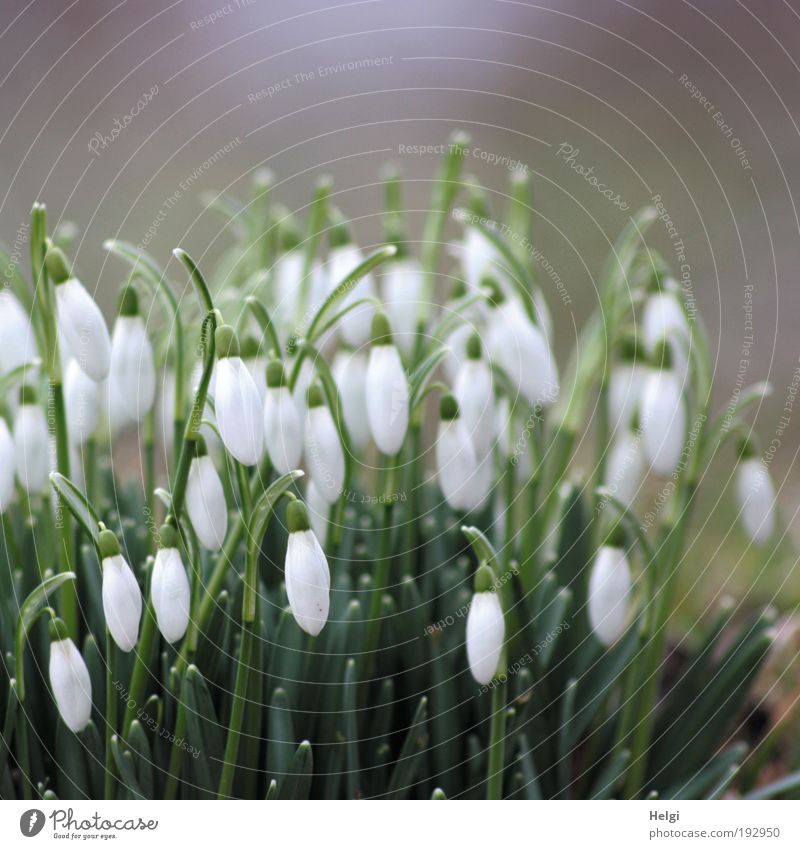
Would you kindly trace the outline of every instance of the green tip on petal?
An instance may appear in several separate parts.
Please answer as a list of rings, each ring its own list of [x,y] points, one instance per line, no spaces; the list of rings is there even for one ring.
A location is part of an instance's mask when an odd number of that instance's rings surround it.
[[[466,350],[467,357],[472,360],[480,360],[482,353],[482,345],[480,337],[478,333],[473,333],[467,341]]]
[[[240,356],[244,359],[255,359],[258,355],[260,351],[260,346],[258,341],[252,334],[248,334],[242,341],[240,347]]]
[[[58,642],[70,638],[69,632],[66,625],[63,620],[57,617],[55,617],[50,620],[48,627],[49,635],[51,642]]]
[[[324,396],[321,388],[319,384],[312,384],[307,391],[307,407],[310,409],[324,405]]]
[[[673,364],[672,350],[668,341],[665,339],[659,342],[655,347],[652,360],[652,363],[655,368],[666,371],[672,368]]]
[[[744,437],[739,440],[739,456],[741,460],[747,460],[757,456],[758,452],[756,441],[750,437]]]
[[[127,317],[135,316],[139,314],[139,303],[138,294],[132,285],[127,285],[120,291],[119,306],[119,315]]]
[[[169,520],[166,523],[162,525],[159,531],[159,542],[161,548],[176,548],[178,543],[178,537],[176,528],[171,523],[170,525]]]
[[[215,337],[216,355],[218,359],[229,357],[239,356],[239,346],[237,337],[234,328],[226,324],[222,324],[215,330]]]
[[[491,306],[500,306],[505,300],[505,296],[497,280],[493,277],[489,275],[485,275],[481,280],[480,287],[488,292],[487,298]]]
[[[99,534],[98,541],[98,546],[100,553],[102,559],[119,555],[121,550],[117,537],[114,532],[104,527]]]
[[[38,396],[36,388],[30,384],[24,384],[20,387],[19,398],[20,405],[35,405],[38,401]]]
[[[493,571],[489,565],[484,562],[478,568],[475,574],[473,586],[476,593],[492,591],[496,583],[496,579]]]
[[[373,345],[388,345],[392,343],[392,331],[390,322],[387,314],[382,310],[376,310],[372,320],[371,335]]]
[[[310,529],[310,522],[308,512],[305,505],[302,501],[295,499],[288,504],[287,511],[287,524],[288,532],[292,533],[306,531]]]
[[[266,367],[266,383],[268,388],[278,388],[285,385],[285,369],[282,361],[276,358],[271,360]]]
[[[442,420],[448,421],[456,419],[459,417],[459,406],[455,397],[451,394],[446,394],[442,396],[440,403],[440,416]]]
[[[57,285],[62,283],[71,277],[70,269],[66,257],[61,249],[52,244],[48,244],[45,255],[45,264],[48,272],[53,281]]]

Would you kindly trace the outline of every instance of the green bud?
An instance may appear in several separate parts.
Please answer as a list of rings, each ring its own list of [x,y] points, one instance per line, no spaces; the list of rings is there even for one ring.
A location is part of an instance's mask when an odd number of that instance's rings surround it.
[[[216,355],[219,360],[228,357],[239,356],[239,346],[237,337],[234,328],[226,324],[222,324],[215,330],[215,337]]]
[[[101,559],[117,556],[122,552],[117,537],[112,530],[103,527],[99,535],[98,542],[98,546],[100,553]]]
[[[440,403],[440,418],[444,421],[450,421],[458,418],[460,414],[458,402],[452,394],[446,394],[442,396]]]
[[[61,284],[71,277],[69,265],[65,255],[60,249],[51,243],[48,243],[45,255],[45,263],[48,273],[56,285]]]
[[[759,454],[758,449],[757,440],[753,437],[744,437],[739,440],[738,446],[739,450],[739,456],[741,460],[751,459]]]
[[[57,617],[55,617],[50,620],[48,627],[49,635],[51,642],[58,642],[70,638],[69,632],[63,620]]]
[[[468,359],[475,360],[480,360],[482,355],[482,346],[479,334],[473,333],[469,338],[467,342],[466,351]]]
[[[138,294],[132,285],[127,285],[121,290],[119,300],[119,315],[127,317],[135,316],[139,314],[139,303]]]
[[[281,360],[276,358],[271,360],[266,367],[266,382],[268,388],[278,388],[285,385],[285,371],[284,366]]]
[[[242,341],[240,347],[240,356],[244,359],[254,359],[258,356],[260,349],[259,342],[252,334],[248,334]]]
[[[667,340],[661,340],[655,347],[652,359],[653,366],[664,371],[671,369],[673,365],[672,348]]]
[[[292,533],[306,531],[310,529],[310,522],[306,505],[298,499],[293,499],[289,504],[287,508],[287,524],[288,532]]]
[[[307,407],[310,409],[324,405],[324,396],[321,387],[317,384],[312,384],[307,391]]]
[[[391,326],[388,316],[384,311],[379,309],[374,312],[371,329],[372,345],[388,345],[392,343]]]
[[[20,405],[36,405],[38,401],[38,394],[36,388],[31,384],[24,384],[20,387],[19,398]]]
[[[161,548],[176,548],[178,543],[178,537],[176,528],[170,523],[168,518],[168,522],[161,526],[159,531],[160,545]]]
[[[496,579],[494,572],[486,562],[482,562],[475,573],[473,585],[475,593],[484,592],[489,592],[495,587]]]

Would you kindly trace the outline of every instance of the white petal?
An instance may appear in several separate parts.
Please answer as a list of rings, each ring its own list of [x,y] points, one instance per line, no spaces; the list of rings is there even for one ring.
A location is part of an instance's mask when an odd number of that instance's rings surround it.
[[[281,475],[299,467],[302,453],[302,431],[300,421],[292,395],[286,386],[267,389],[264,407],[264,428],[266,445],[272,464]]]
[[[772,479],[762,460],[757,457],[751,457],[740,462],[737,469],[736,488],[742,524],[751,540],[758,545],[764,545],[772,535],[775,522],[775,492]]]
[[[371,349],[366,379],[366,396],[368,419],[373,438],[378,447],[384,454],[395,455],[401,448],[408,428],[410,391],[406,374],[403,368],[397,348],[393,345],[374,345]]]
[[[125,408],[126,415],[133,421],[139,421],[151,408],[155,398],[156,379],[152,348],[143,320],[140,315],[134,316],[119,316],[115,324],[112,338],[111,361],[111,380],[115,382],[118,390],[118,400]]]
[[[4,513],[13,501],[15,486],[16,452],[14,441],[5,420],[0,416],[0,513]]]
[[[689,340],[690,330],[686,316],[675,294],[669,290],[651,295],[645,305],[642,322],[642,333],[647,354],[653,354],[658,344],[666,340],[671,340],[676,337],[680,339]]]
[[[367,410],[366,391],[367,357],[363,351],[355,352],[340,350],[334,358],[332,370],[340,394],[344,417],[350,438],[352,447],[356,451],[363,451],[369,443],[370,433]]]
[[[469,511],[475,508],[482,499],[483,495],[477,492],[475,476],[477,461],[473,444],[461,419],[440,422],[435,452],[439,484],[445,498],[452,509],[462,511]]]
[[[193,528],[203,546],[210,551],[217,551],[221,549],[227,532],[228,516],[223,486],[210,455],[192,459],[187,481],[186,498],[186,509]]]
[[[610,646],[624,633],[629,617],[629,600],[631,584],[631,577],[627,558],[623,549],[604,545],[598,552],[593,565],[589,583],[588,613],[591,626],[598,639],[606,646]]]
[[[491,372],[487,363],[482,360],[467,359],[461,366],[453,391],[459,405],[460,414],[475,446],[477,454],[481,456],[489,451],[494,438],[494,423],[495,407]]]
[[[289,534],[285,567],[285,577],[288,600],[294,616],[299,626],[307,633],[313,636],[319,634],[327,621],[329,611],[330,575],[327,560],[313,532],[309,530]]]
[[[263,412],[256,385],[240,357],[225,357],[217,361],[217,371],[214,401],[217,421],[223,443],[232,456],[240,462],[248,466],[257,464],[263,455]]]
[[[389,317],[393,333],[393,340],[404,353],[408,355],[413,351],[421,308],[426,306],[420,304],[423,284],[423,275],[420,265],[416,260],[409,258],[395,261],[389,264],[380,280],[385,308]]]
[[[607,465],[605,485],[614,497],[626,506],[630,506],[639,492],[646,471],[643,451],[641,434],[626,430],[615,439],[611,447]]]
[[[276,262],[274,275],[276,299],[273,309],[273,321],[283,332],[284,341],[294,332],[300,333],[300,328],[294,327],[298,318],[303,271],[305,259],[301,250],[292,250],[283,254]]]
[[[482,685],[488,685],[496,674],[502,651],[505,634],[505,623],[500,603],[496,591],[474,593],[471,603],[466,626],[466,642],[468,659],[471,673],[477,682]]]
[[[77,445],[82,445],[95,434],[99,422],[100,404],[100,385],[90,378],[80,367],[75,359],[70,358],[64,379],[64,391],[65,409],[69,435],[72,442]]]
[[[17,297],[7,287],[0,291],[0,338],[2,342],[0,349],[0,374],[4,374],[26,363],[32,362],[38,355],[35,335],[29,317]],[[28,374],[27,379],[33,381],[33,376]]]
[[[167,642],[174,643],[182,638],[188,627],[190,612],[190,585],[178,548],[160,548],[156,556],[151,581],[151,597],[159,629]]]
[[[343,339],[352,347],[357,348],[365,344],[369,338],[374,307],[371,303],[364,303],[354,308],[341,319],[339,327]],[[363,254],[354,244],[346,244],[332,249],[329,256],[329,278],[331,289],[341,284],[364,260]],[[362,299],[376,297],[376,289],[373,274],[366,274],[340,302],[340,308],[344,308]]]
[[[102,602],[107,626],[112,637],[121,650],[127,652],[133,648],[137,640],[142,608],[142,597],[138,584],[131,568],[121,554],[102,559]]]
[[[28,493],[39,493],[47,486],[50,469],[50,446],[47,423],[44,412],[37,404],[24,404],[18,409],[14,425],[14,440],[16,456],[16,467],[18,479]]]
[[[63,639],[51,642],[49,666],[49,678],[55,701],[63,721],[72,732],[76,733],[84,729],[88,723],[91,715],[92,702],[91,683],[89,672],[84,660],[71,639]]]
[[[663,476],[669,476],[674,472],[680,461],[686,437],[686,413],[678,377],[671,371],[653,371],[644,385],[640,410],[640,422],[643,435],[644,452],[654,471]]]
[[[343,490],[344,474],[344,457],[339,435],[329,409],[322,405],[308,409],[304,443],[304,453],[310,476],[322,497],[332,504],[336,502]]]
[[[609,385],[608,403],[609,407],[609,418],[612,431],[618,428],[627,429],[631,423],[640,403],[643,388],[650,371],[649,367],[641,362],[626,362],[615,366],[612,370]]]
[[[111,348],[108,330],[101,312],[95,301],[78,280],[71,278],[55,287],[58,321],[59,327],[67,341],[71,353],[88,376],[98,383],[109,375]]]
[[[308,390],[315,378],[315,372],[309,357],[303,359],[295,386],[292,393],[301,423],[304,423],[306,416],[306,402]],[[286,373],[289,374],[293,371],[294,364],[286,364]]]
[[[176,383],[175,374],[171,371],[166,371],[163,376],[157,403],[157,418],[160,440],[166,451],[170,452],[174,444],[174,414]]]

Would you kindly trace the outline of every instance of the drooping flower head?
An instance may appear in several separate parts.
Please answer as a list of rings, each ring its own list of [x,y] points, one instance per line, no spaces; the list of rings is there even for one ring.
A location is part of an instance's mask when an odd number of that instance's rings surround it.
[[[497,592],[494,573],[488,565],[482,564],[477,570],[474,583],[474,591],[467,619],[466,634],[467,655],[471,673],[478,683],[485,686],[491,682],[497,673],[505,638],[505,623],[501,603]]]
[[[402,446],[408,428],[410,389],[398,350],[393,343],[388,316],[382,311],[376,311],[372,325],[372,343],[366,377],[366,400],[369,425],[374,440],[380,451],[389,456],[397,454]]]
[[[287,526],[289,532],[285,565],[285,578],[287,595],[293,615],[299,626],[307,633],[313,636],[318,635],[327,622],[330,602],[330,574],[327,559],[311,527],[305,504],[296,500],[289,503],[287,511]]]
[[[62,620],[55,618],[49,623],[50,641],[49,679],[55,702],[64,723],[75,734],[86,728],[91,716],[92,702],[92,692],[90,675],[84,660],[68,633],[66,626]]]

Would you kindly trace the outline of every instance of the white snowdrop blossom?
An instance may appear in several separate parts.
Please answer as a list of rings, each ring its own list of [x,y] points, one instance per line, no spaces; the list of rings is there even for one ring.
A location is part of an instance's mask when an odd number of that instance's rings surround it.
[[[598,552],[592,567],[589,583],[588,613],[591,626],[599,641],[606,646],[612,646],[624,632],[629,618],[629,601],[631,586],[631,575],[627,557],[623,548],[610,545],[603,545]]]
[[[300,627],[311,636],[317,636],[327,622],[330,602],[330,574],[327,559],[310,525],[306,507],[300,502],[292,501],[287,510],[288,539],[285,566],[285,581],[288,600],[294,617]]]

